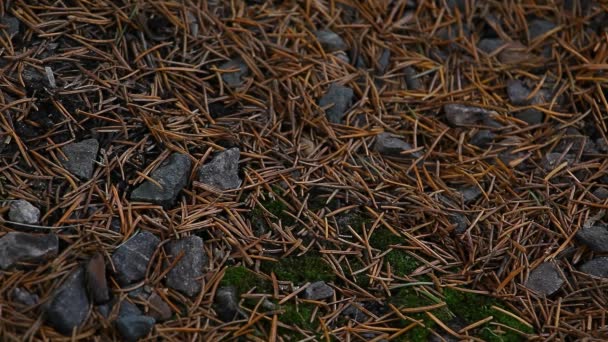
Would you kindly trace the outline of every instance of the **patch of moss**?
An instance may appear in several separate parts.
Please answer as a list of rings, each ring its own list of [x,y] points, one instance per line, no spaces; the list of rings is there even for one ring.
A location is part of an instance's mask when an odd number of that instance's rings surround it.
[[[255,287],[256,287],[258,292],[266,292],[270,291],[271,287],[270,283],[245,267],[243,266],[236,266],[232,267],[228,267],[225,271],[223,278],[220,282],[220,286],[234,286],[239,294],[245,293]]]
[[[288,303],[282,306],[283,313],[281,316],[281,322],[288,325],[293,325],[305,330],[312,330],[314,327],[312,323],[310,322],[315,306],[311,304],[302,303],[297,305],[294,303]]]
[[[335,275],[332,268],[322,259],[321,255],[314,253],[310,253],[302,256],[291,256],[279,259],[278,262],[263,262],[260,269],[268,275],[273,271],[279,280],[290,281],[297,284],[316,281],[331,281],[335,280]]]
[[[427,296],[411,288],[402,288],[394,295],[390,297],[390,302],[397,307],[401,307],[414,308],[427,306],[437,304],[436,300],[431,299],[432,296]],[[424,313],[414,313],[407,315],[412,318],[423,322],[424,326],[418,326],[405,333],[402,337],[402,341],[427,341],[431,333],[430,330],[436,327],[436,323],[432,320]],[[443,321],[447,321],[451,318],[451,314],[446,308],[440,308],[432,311],[435,316]],[[410,322],[412,321],[400,320],[398,325],[400,329],[412,323]]]
[[[263,209],[257,206],[251,210],[250,217],[252,225],[257,232],[261,233],[269,229],[268,224],[266,220],[270,220],[271,222],[279,220],[286,225],[291,225],[295,223],[293,218],[287,214],[288,210],[287,205],[280,200],[271,198],[268,195],[266,200],[260,201],[261,206],[265,208]],[[266,211],[272,214],[274,217],[270,216]]]
[[[402,250],[395,249],[385,255],[384,260],[390,264],[393,273],[399,276],[407,275],[411,273],[420,266],[419,261],[412,257]]]
[[[392,245],[396,245],[400,244],[404,241],[403,237],[398,236],[389,230],[385,228],[376,229],[373,233],[369,239],[369,244],[373,247],[380,250],[384,250],[388,249]]]
[[[491,307],[494,306],[504,309],[506,308],[496,299],[491,297],[478,294],[448,289],[444,289],[444,297],[449,309],[458,316],[470,323],[475,322],[490,316],[494,317],[493,322],[497,322],[505,325],[525,333],[531,334],[535,331],[528,326],[510,316]],[[495,326],[488,323],[479,328],[479,337],[487,341],[504,342],[512,342],[525,340],[525,338],[515,332],[505,329],[501,331],[497,331]]]

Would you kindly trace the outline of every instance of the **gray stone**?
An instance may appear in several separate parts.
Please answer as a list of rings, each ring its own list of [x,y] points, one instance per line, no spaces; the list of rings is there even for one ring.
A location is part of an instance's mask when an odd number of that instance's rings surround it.
[[[599,138],[595,140],[595,144],[598,150],[599,151],[603,153],[608,153],[608,144],[603,138]]]
[[[487,54],[490,54],[505,44],[505,43],[502,39],[494,38],[484,38],[486,39],[481,39],[478,44],[479,49]]]
[[[96,304],[100,304],[108,301],[110,297],[108,285],[106,277],[106,270],[105,261],[101,253],[96,253],[89,261],[86,265],[86,273],[87,285],[92,301]]]
[[[236,87],[240,86],[243,82],[243,77],[247,76],[249,72],[248,65],[240,58],[235,58],[221,65],[219,69],[226,70],[235,70],[222,73],[222,79],[224,83],[231,87]]]
[[[487,148],[494,140],[496,136],[492,131],[488,130],[480,130],[471,138],[470,142],[471,144],[481,148]]]
[[[342,122],[343,117],[352,104],[354,93],[352,89],[348,87],[333,83],[330,86],[324,96],[319,101],[319,106],[322,107],[332,106],[325,110],[325,113],[329,122],[334,123],[338,123]]]
[[[160,241],[154,234],[144,231],[131,238],[117,249],[112,256],[112,261],[115,267],[119,284],[125,286],[140,280],[145,277],[147,266],[156,248]]]
[[[608,189],[604,188],[596,188],[598,189],[594,190],[592,194],[599,199],[603,201],[603,200],[608,199]]]
[[[465,187],[459,190],[465,204],[468,204],[475,201],[477,199],[482,195],[482,191],[476,186],[468,186],[470,187]]]
[[[548,296],[558,291],[564,283],[564,281],[557,266],[550,262],[544,262],[530,272],[528,279],[525,285],[527,288],[539,294]]]
[[[594,276],[604,278],[608,278],[608,257],[597,257],[585,263],[580,267],[580,271]]]
[[[525,122],[530,125],[533,125],[542,123],[544,119],[544,113],[538,110],[531,108],[518,112],[515,115],[516,118]]]
[[[423,86],[421,81],[419,77],[417,77],[417,73],[415,69],[412,67],[408,67],[404,69],[404,73],[406,85],[408,90],[423,90]]]
[[[592,251],[597,252],[608,252],[608,228],[605,226],[595,225],[597,226],[593,226],[583,227],[579,229],[575,236],[578,241],[583,244],[589,247]]]
[[[517,79],[512,79],[507,82],[507,94],[511,103],[517,106],[522,106],[530,104],[532,101],[532,99],[528,99],[529,94],[530,96],[531,90],[527,87],[526,87],[522,81]]]
[[[154,318],[149,316],[143,315],[130,315],[117,318],[115,323],[118,330],[125,341],[136,341],[148,335],[153,328],[156,322]]]
[[[204,275],[203,270],[207,262],[207,257],[203,245],[203,241],[199,236],[192,235],[185,238],[169,242],[166,246],[167,260],[164,267],[167,267],[174,262],[172,261],[181,254],[183,254],[181,258],[167,274],[166,283],[168,287],[178,291],[190,297],[197,295],[201,290],[201,283],[200,278]]]
[[[315,35],[318,41],[321,45],[325,51],[330,52],[341,50],[347,50],[348,46],[345,42],[339,35],[334,32],[330,30],[320,30],[315,32]]]
[[[74,329],[81,325],[86,319],[90,304],[87,295],[85,285],[85,277],[83,269],[80,266],[75,272],[70,275],[67,279],[57,290],[47,308],[45,316],[49,324],[55,328],[59,332],[65,335],[71,335]]]
[[[13,222],[31,225],[35,225],[39,223],[40,214],[40,210],[29,202],[24,200],[18,200],[11,202],[9,213],[9,220]]]
[[[45,260],[56,256],[58,252],[58,237],[54,234],[34,234],[15,232],[9,232],[0,239],[0,269],[6,269],[19,262],[41,262]]]
[[[530,22],[528,26],[528,30],[529,36],[531,41],[537,38],[554,29],[556,26],[555,24],[546,20],[542,20],[538,19]]]
[[[222,190],[229,190],[239,188],[241,184],[241,180],[238,175],[238,164],[240,156],[240,150],[237,148],[231,148],[215,155],[211,162],[207,163],[200,168],[199,173],[199,180],[200,182]]]
[[[124,300],[120,302],[119,312],[118,313],[118,317],[120,317],[137,316],[142,315],[142,311],[134,304],[127,300]]]
[[[334,289],[326,284],[326,283],[322,281],[318,281],[310,284],[304,291],[304,298],[312,300],[319,300],[328,298],[334,296]]]
[[[575,128],[569,127],[566,131],[561,140],[553,150],[555,152],[563,152],[567,150],[570,153],[577,154],[582,150],[584,154],[598,154],[599,152],[593,140],[583,134]]]
[[[377,63],[378,67],[378,73],[380,74],[384,74],[387,70],[390,64],[391,52],[389,49],[384,49],[381,54],[379,58]]]
[[[467,217],[462,214],[453,214],[448,217],[449,222],[453,225],[454,225],[454,231],[456,234],[460,234],[464,233],[469,226],[470,224],[467,218]]]
[[[20,24],[18,19],[14,17],[6,15],[0,18],[0,25],[4,26],[3,31],[4,29],[9,36],[9,37],[13,37],[15,35],[19,33],[19,26]]]
[[[147,300],[148,308],[148,315],[154,318],[158,322],[163,322],[171,319],[172,315],[172,311],[169,305],[158,295],[154,292]]]
[[[26,307],[29,307],[38,304],[39,300],[39,299],[38,295],[34,294],[33,294],[22,288],[14,288],[11,292],[11,296],[12,300]]]
[[[400,153],[404,151],[409,151],[414,150],[412,146],[406,142],[400,139],[395,135],[385,132],[380,134],[376,137],[376,141],[374,147],[376,151],[380,153],[385,155],[398,156],[405,156]],[[410,152],[409,154],[414,157],[418,158],[422,156],[422,152],[416,151],[418,152]]]
[[[191,168],[191,160],[187,155],[174,153],[159,167],[150,174],[151,178],[162,186],[161,187],[149,181],[145,181],[131,193],[130,200],[137,201],[149,202],[168,207],[173,205],[180,191],[188,184]]]
[[[89,180],[92,177],[94,169],[94,164],[99,148],[99,142],[95,139],[88,139],[77,143],[72,143],[65,146],[61,149],[65,157],[61,156],[59,158],[64,168],[77,177],[81,179]]]
[[[362,322],[366,320],[369,316],[364,312],[361,310],[356,306],[351,304],[341,312],[342,315],[348,317],[353,320],[357,322]]]
[[[491,111],[481,108],[477,107],[458,104],[447,104],[443,106],[447,121],[454,126],[467,126],[475,124],[482,121],[492,113]]]
[[[239,312],[239,307],[238,302],[237,291],[235,287],[231,286],[222,286],[217,289],[215,297],[215,303],[214,307],[220,319],[225,322],[229,322],[234,320]]]
[[[562,153],[548,153],[544,156],[542,164],[543,168],[547,171],[551,171],[564,162],[568,162],[568,165],[572,165],[575,160],[575,156],[571,154],[567,154],[562,156]]]

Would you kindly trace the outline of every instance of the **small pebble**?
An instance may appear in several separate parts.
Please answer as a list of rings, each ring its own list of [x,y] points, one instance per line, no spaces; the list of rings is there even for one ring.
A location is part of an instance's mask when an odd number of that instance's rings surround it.
[[[38,263],[57,256],[59,244],[56,234],[33,234],[17,232],[9,232],[0,238],[0,269],[4,270],[20,262],[34,262]]]
[[[227,71],[222,73],[222,79],[224,83],[231,87],[236,87],[240,86],[243,82],[243,77],[247,76],[249,72],[249,68],[242,58],[235,58],[221,65],[219,68],[223,70],[235,70],[233,71]]]
[[[148,264],[156,248],[160,241],[154,234],[144,231],[131,238],[120,246],[112,255],[112,261],[116,270],[118,283],[124,286],[131,284],[144,278],[145,276]]]
[[[324,108],[329,107],[325,111],[328,121],[332,123],[341,123],[345,114],[351,105],[354,97],[354,93],[352,89],[348,87],[333,83],[330,86],[324,96],[319,101],[319,106]]]
[[[200,278],[204,275],[203,270],[207,262],[207,257],[203,245],[203,241],[199,236],[192,235],[178,240],[174,240],[168,243],[165,248],[167,255],[166,267],[173,263],[173,259],[179,255],[183,255],[180,259],[167,274],[166,283],[168,287],[178,291],[190,297],[197,295],[201,290],[201,282]]]
[[[39,300],[39,299],[38,295],[30,293],[30,292],[22,288],[16,287],[18,288],[14,288],[11,292],[11,298],[16,302],[26,307],[29,307],[38,304]]]
[[[320,30],[315,32],[315,35],[318,41],[321,45],[325,51],[330,52],[341,50],[347,50],[348,46],[345,42],[339,35],[334,32],[330,30]]]
[[[71,335],[74,329],[79,327],[86,319],[90,305],[85,285],[85,277],[83,268],[79,267],[75,272],[71,274],[68,278],[57,290],[53,296],[51,301],[48,306],[46,312],[46,318],[49,324],[55,328],[59,332],[65,335]]]
[[[592,251],[601,253],[608,252],[608,228],[603,225],[596,225],[594,226],[584,227],[579,229],[575,236],[577,241],[588,246]]]
[[[564,280],[561,275],[557,266],[550,262],[545,262],[530,272],[528,279],[525,285],[527,288],[540,294],[548,296],[558,291],[564,283]]]
[[[594,276],[604,278],[608,278],[608,257],[597,257],[585,263],[580,267],[580,271]]]
[[[178,195],[181,191],[188,183],[191,167],[191,159],[185,154],[174,153],[159,167],[151,173],[150,177],[160,185],[160,187],[151,181],[146,180],[131,193],[130,199],[134,201],[150,202],[161,205],[166,208],[174,204]]]
[[[162,322],[169,320],[172,316],[172,312],[171,308],[160,296],[153,292],[147,300],[148,308],[148,315],[152,317],[157,321]]]
[[[322,281],[318,281],[310,284],[304,291],[304,298],[312,300],[319,300],[328,298],[334,296],[334,289],[326,284],[326,283]]]
[[[13,222],[31,225],[35,225],[39,223],[40,214],[40,210],[29,202],[24,200],[16,200],[11,202],[10,206],[9,215],[9,220]]]
[[[413,147],[406,142],[400,139],[395,135],[386,132],[378,135],[374,146],[375,150],[380,153],[385,155],[398,156],[407,156],[400,152],[408,151],[412,151]],[[418,158],[422,156],[422,153],[419,151],[407,153],[414,157]]]
[[[65,157],[61,156],[59,158],[64,168],[74,175],[81,179],[86,180],[90,179],[93,175],[94,168],[94,164],[99,148],[99,142],[95,139],[89,139],[76,143],[72,143],[65,146],[61,149]]]
[[[446,116],[447,121],[454,126],[469,126],[484,120],[484,118],[488,117],[492,112],[488,110],[481,108],[477,107],[458,104],[445,104],[444,107],[444,112]]]
[[[218,316],[222,321],[227,322],[233,321],[236,317],[239,311],[237,292],[236,288],[232,286],[224,286],[218,288],[216,292],[214,308],[218,315]]]
[[[123,338],[127,341],[136,341],[148,335],[156,323],[154,318],[149,316],[143,315],[128,315],[130,316],[119,317],[115,323],[118,330]]]
[[[199,174],[199,182],[211,186],[220,190],[231,190],[239,188],[242,182],[238,174],[239,170],[238,166],[240,155],[240,150],[237,148],[232,148],[216,154],[211,161],[200,167]]]
[[[471,138],[470,142],[471,144],[481,148],[487,148],[494,140],[496,136],[492,131],[488,130],[480,130]]]

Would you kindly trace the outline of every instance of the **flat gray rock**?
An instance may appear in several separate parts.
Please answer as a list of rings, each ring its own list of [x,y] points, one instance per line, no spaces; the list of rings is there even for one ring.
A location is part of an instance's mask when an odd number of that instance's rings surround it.
[[[608,278],[608,257],[598,257],[586,262],[580,267],[580,271],[594,276],[604,278]]]
[[[544,113],[538,110],[531,108],[518,112],[514,115],[516,118],[525,122],[530,125],[533,125],[542,123],[544,119]]]
[[[553,23],[546,20],[537,19],[530,22],[528,26],[528,31],[531,41],[539,37],[552,30],[557,26]]]
[[[513,105],[522,106],[530,104],[532,101],[532,99],[528,99],[528,97],[531,93],[532,90],[525,86],[521,80],[516,79],[512,79],[507,82],[507,93],[509,100]]]
[[[376,141],[374,147],[376,151],[380,153],[385,155],[400,156],[406,156],[401,154],[401,152],[406,151],[410,151],[414,148],[408,143],[398,138],[398,136],[385,132],[380,134],[376,137]],[[418,151],[409,153],[412,157],[418,158],[422,156],[422,152]]]
[[[477,45],[479,49],[487,54],[490,54],[505,44],[505,43],[502,39],[494,38],[486,38],[480,40]]]
[[[342,50],[347,50],[348,46],[345,42],[339,35],[334,32],[330,30],[320,30],[315,32],[315,35],[318,41],[326,52],[332,52]]]
[[[207,262],[207,257],[203,245],[203,241],[199,236],[192,235],[179,240],[175,240],[168,243],[165,248],[168,257],[164,267],[168,267],[173,261],[177,257],[181,254],[184,254],[174,267],[167,273],[166,280],[166,284],[168,287],[178,291],[190,297],[197,295],[201,290],[201,283],[200,278],[204,275],[203,270]]]
[[[312,300],[319,300],[328,298],[334,296],[334,289],[322,281],[318,281],[309,285],[304,291],[304,298]]]
[[[131,315],[127,316],[123,316],[118,318],[115,323],[116,327],[125,341],[133,342],[143,338],[148,335],[154,326],[156,322],[154,318],[149,316],[143,315]]]
[[[81,179],[87,180],[92,177],[94,169],[94,164],[99,148],[99,142],[95,139],[88,139],[77,143],[72,143],[65,146],[61,149],[65,157],[61,156],[59,158],[64,168],[74,175]]]
[[[599,199],[602,200],[608,199],[608,189],[606,188],[598,188],[592,192],[593,195]]]
[[[584,227],[579,230],[575,236],[578,242],[584,244],[588,247],[595,252],[608,252],[608,228],[605,226],[595,225],[597,226]]]
[[[525,285],[527,288],[542,295],[548,296],[556,292],[560,289],[564,282],[558,269],[552,262],[545,262],[530,272],[528,279]]]
[[[569,166],[575,162],[576,156],[571,154],[562,155],[562,153],[547,153],[543,158],[542,164],[543,168],[547,171],[552,171],[557,167],[564,162],[567,162]]]
[[[199,181],[207,185],[223,190],[229,190],[239,188],[241,184],[241,180],[238,175],[238,164],[240,156],[240,150],[237,148],[231,148],[215,155],[211,161],[202,166],[199,171]]]
[[[469,227],[470,223],[465,215],[457,213],[453,214],[448,217],[449,222],[454,226],[454,232],[457,234],[461,234],[465,232],[468,227]]]
[[[0,269],[6,269],[14,265],[19,262],[41,262],[45,260],[56,256],[58,252],[58,237],[54,234],[34,234],[15,232],[9,232],[0,239]]]
[[[407,67],[403,70],[406,84],[408,90],[422,90],[425,88],[424,87],[419,77],[417,77],[417,74],[416,70],[412,67]]]
[[[334,123],[338,123],[342,122],[343,117],[352,104],[354,93],[352,89],[348,87],[333,83],[330,86],[324,96],[320,99],[318,103],[320,107],[326,107],[331,106],[324,111],[329,122]]]
[[[218,288],[216,292],[215,299],[214,308],[220,319],[225,322],[229,322],[234,320],[236,318],[239,311],[237,292],[236,288],[232,286],[224,286]]]
[[[487,148],[494,140],[496,136],[496,134],[489,130],[480,130],[471,138],[470,142],[471,144],[481,148]]]
[[[20,24],[18,19],[14,17],[8,15],[4,15],[6,16],[0,17],[0,24],[7,27],[4,30],[8,33],[9,37],[13,37],[15,35],[19,33],[19,26]]]
[[[146,273],[147,266],[156,248],[160,241],[154,234],[144,231],[131,238],[117,249],[112,256],[112,261],[115,267],[119,284],[123,286],[131,284],[144,278]]]
[[[30,293],[30,292],[22,288],[17,287],[12,290],[10,295],[13,301],[14,301],[26,307],[29,307],[38,304],[39,300],[39,299],[38,295]]]
[[[161,187],[149,181],[145,181],[131,193],[130,199],[134,201],[138,201],[154,203],[162,206],[166,208],[174,204],[179,193],[188,183],[191,170],[191,160],[187,155],[175,153],[166,159],[163,164],[151,173],[150,177],[155,181],[161,185]]]
[[[444,107],[444,112],[446,116],[447,121],[453,126],[466,126],[473,125],[482,121],[491,115],[491,111],[478,107],[459,104],[445,104]]]
[[[46,313],[46,318],[49,324],[55,328],[59,332],[65,335],[71,335],[74,328],[79,327],[86,319],[90,304],[87,295],[85,285],[85,277],[83,269],[79,267],[57,290],[47,308]]]
[[[24,200],[18,200],[11,202],[10,206],[9,215],[9,220],[13,222],[31,225],[35,225],[39,223],[40,214],[40,210],[29,202]]]
[[[482,191],[476,186],[470,186],[459,189],[459,192],[461,195],[465,204],[468,204],[475,201],[476,200],[482,195]]]
[[[249,73],[249,69],[246,63],[240,58],[235,58],[221,65],[219,69],[226,70],[235,70],[223,72],[221,77],[224,83],[231,87],[236,87],[240,86],[243,82],[243,78]]]

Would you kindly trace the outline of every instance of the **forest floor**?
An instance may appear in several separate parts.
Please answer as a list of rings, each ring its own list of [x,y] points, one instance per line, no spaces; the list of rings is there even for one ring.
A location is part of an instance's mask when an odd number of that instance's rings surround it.
[[[0,1],[0,338],[4,341],[38,340],[297,341],[435,341],[608,340],[608,217],[608,144],[606,122],[608,111],[608,5],[601,1],[350,0],[220,1],[42,1]]]

